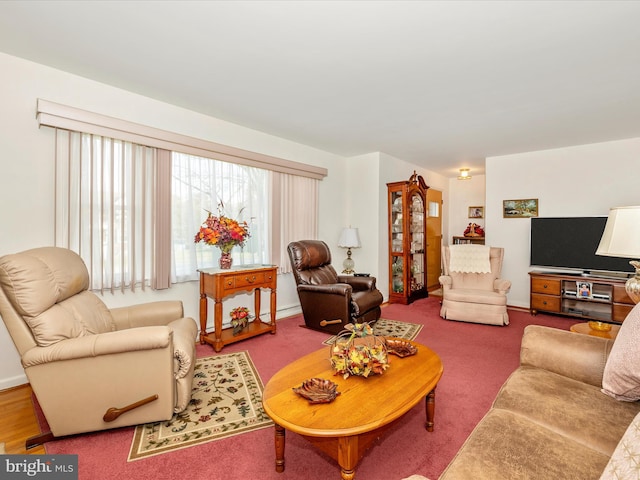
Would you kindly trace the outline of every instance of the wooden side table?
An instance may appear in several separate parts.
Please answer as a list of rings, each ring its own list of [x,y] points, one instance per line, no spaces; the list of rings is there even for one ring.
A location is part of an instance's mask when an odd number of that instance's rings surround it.
[[[210,343],[216,352],[222,351],[223,346],[265,333],[276,334],[276,301],[277,267],[272,265],[257,267],[253,266],[245,267],[241,266],[228,269],[222,269],[214,268],[197,270],[200,274],[200,344]],[[222,299],[240,292],[248,293],[252,291],[254,295],[254,306],[255,318],[237,335],[233,335],[233,328],[222,328]],[[270,288],[270,323],[262,322],[260,318],[260,288]],[[206,332],[208,314],[207,297],[214,299],[214,330],[213,335]]]
[[[620,329],[620,325],[612,325],[612,329],[608,332],[595,330],[591,329],[587,321],[582,323],[575,324],[570,327],[570,331],[577,333],[600,337],[608,339],[615,339]]]

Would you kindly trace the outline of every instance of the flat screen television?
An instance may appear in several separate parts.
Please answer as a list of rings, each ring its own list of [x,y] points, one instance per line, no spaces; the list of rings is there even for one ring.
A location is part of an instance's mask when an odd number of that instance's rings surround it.
[[[530,244],[530,266],[535,267],[569,269],[583,275],[599,275],[610,273],[620,275],[620,273],[630,274],[636,271],[628,262],[633,259],[595,255],[608,217],[532,217],[531,221]]]

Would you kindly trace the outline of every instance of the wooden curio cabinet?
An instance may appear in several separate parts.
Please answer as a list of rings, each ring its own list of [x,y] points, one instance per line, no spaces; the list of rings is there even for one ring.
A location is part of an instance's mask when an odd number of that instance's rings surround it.
[[[427,268],[426,253],[426,214],[425,209],[427,186],[423,178],[414,172],[409,180],[387,184],[388,190],[389,283],[389,302],[406,304],[410,303],[416,299],[428,296],[426,281]]]

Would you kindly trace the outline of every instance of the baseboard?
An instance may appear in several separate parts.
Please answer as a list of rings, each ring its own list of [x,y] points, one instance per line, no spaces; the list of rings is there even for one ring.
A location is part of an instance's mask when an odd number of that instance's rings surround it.
[[[12,388],[24,385],[29,383],[29,382],[25,374],[12,377],[3,379],[0,380],[0,391],[6,390]]]

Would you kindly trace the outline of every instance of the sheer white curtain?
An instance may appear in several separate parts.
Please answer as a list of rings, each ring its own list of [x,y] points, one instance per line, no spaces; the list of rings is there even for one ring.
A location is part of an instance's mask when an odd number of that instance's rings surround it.
[[[75,251],[83,258],[91,275],[91,289],[101,291],[131,288],[134,292],[138,286],[143,289],[151,284],[153,270],[154,230],[154,198],[156,175],[156,149],[95,135],[56,129],[56,147],[55,244]]]
[[[243,248],[233,248],[232,255],[234,265],[251,264],[266,264],[270,262],[269,229],[269,179],[271,171],[190,155],[172,152],[172,224],[173,250],[172,283],[198,279],[197,268],[217,267],[220,251],[217,247],[194,242],[196,232],[207,216],[208,211],[241,221],[246,221],[249,225],[250,237]]]
[[[273,263],[279,265],[279,273],[288,273],[292,271],[287,250],[288,244],[293,241],[313,239],[317,239],[318,231],[318,196],[319,180],[311,178],[281,173],[273,173],[273,223],[274,227],[273,236],[274,240]]]

